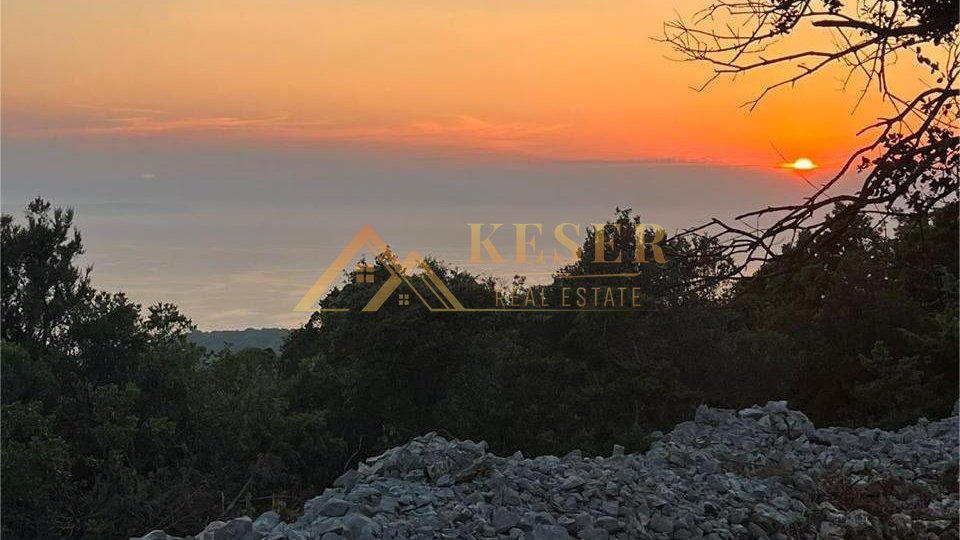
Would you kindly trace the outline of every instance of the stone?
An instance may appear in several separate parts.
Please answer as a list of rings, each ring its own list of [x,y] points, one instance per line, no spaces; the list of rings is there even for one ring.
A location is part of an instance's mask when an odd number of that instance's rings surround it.
[[[216,521],[207,526],[197,537],[198,540],[257,540],[261,535],[254,531],[252,521],[249,517],[239,517],[226,522]]]
[[[673,520],[664,516],[657,514],[650,519],[649,526],[652,530],[662,533],[672,533],[674,529],[674,525]]]
[[[566,540],[570,539],[568,532],[562,526],[556,525],[538,525],[534,527],[531,536],[532,540]]]
[[[622,525],[619,520],[614,517],[610,516],[602,516],[597,518],[595,522],[596,526],[604,529],[609,532],[615,532],[621,529]]]
[[[162,530],[154,530],[141,537],[137,538],[131,538],[131,540],[184,540],[180,537],[171,536],[166,533]]]
[[[584,540],[609,540],[609,533],[604,529],[599,528],[595,527],[590,527],[585,529],[584,529],[578,533],[577,538]]]
[[[334,480],[333,485],[335,487],[342,488],[348,493],[360,479],[360,475],[359,471],[355,469],[350,469]]]
[[[331,498],[322,504],[319,509],[320,515],[330,517],[339,517],[345,515],[354,505],[351,503],[339,498]]]
[[[357,513],[351,513],[346,516],[343,521],[348,537],[353,538],[368,537],[372,537],[380,532],[382,527],[370,517]]]
[[[525,457],[520,452],[504,458],[487,452],[484,442],[449,440],[431,432],[363,461],[356,470],[342,474],[324,493],[305,502],[303,514],[292,523],[283,523],[275,512],[266,512],[253,521],[247,518],[211,522],[196,538],[200,540],[297,540],[477,538],[507,540],[621,539],[726,540],[733,538],[787,539],[896,538],[957,538],[958,493],[954,484],[943,481],[956,473],[960,432],[956,417],[935,421],[923,420],[892,433],[878,429],[816,428],[802,412],[790,409],[785,401],[773,401],[738,411],[699,407],[692,421],[680,423],[667,433],[651,433],[646,453],[628,453],[618,444],[610,457],[586,457],[577,450],[558,456]],[[888,516],[870,515],[864,508],[846,512],[848,500],[832,500],[827,480],[870,488],[874,482],[896,481],[903,494],[924,493],[922,506]],[[145,540],[179,540],[161,531],[150,531]]]
[[[561,485],[559,489],[566,491],[576,489],[583,485],[586,482],[580,476],[573,475],[566,478]]]
[[[491,520],[491,523],[497,532],[502,532],[515,527],[519,523],[520,519],[519,515],[508,509],[503,507],[499,507],[494,510]]]
[[[764,528],[760,525],[753,522],[748,523],[746,528],[749,533],[751,538],[759,540],[765,540],[769,538]]]
[[[845,527],[849,530],[856,532],[862,532],[871,527],[870,514],[861,509],[855,509],[847,514],[844,523]]]
[[[939,534],[944,532],[952,526],[955,530],[955,523],[950,520],[919,520],[915,522],[918,528],[925,531]]]
[[[273,511],[269,511],[262,514],[253,522],[252,527],[256,532],[264,535],[273,530],[281,522],[279,514]]]
[[[816,483],[809,475],[801,472],[794,475],[793,480],[794,486],[800,491],[806,493],[812,493],[816,491]]]
[[[793,522],[788,515],[766,504],[761,503],[756,505],[753,511],[752,516],[753,520],[766,528],[773,530],[786,528]]]
[[[912,518],[908,514],[896,513],[890,516],[890,523],[894,530],[900,535],[905,536],[911,534],[913,529],[912,524]]]
[[[824,520],[820,525],[819,530],[819,535],[818,539],[825,540],[842,540],[845,535],[845,529],[839,525]]]

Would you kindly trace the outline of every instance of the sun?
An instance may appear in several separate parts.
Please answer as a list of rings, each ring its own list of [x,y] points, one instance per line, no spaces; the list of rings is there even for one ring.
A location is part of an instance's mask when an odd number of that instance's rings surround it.
[[[784,163],[782,167],[801,171],[809,171],[818,168],[818,165],[810,159],[805,157],[797,158],[793,163]]]

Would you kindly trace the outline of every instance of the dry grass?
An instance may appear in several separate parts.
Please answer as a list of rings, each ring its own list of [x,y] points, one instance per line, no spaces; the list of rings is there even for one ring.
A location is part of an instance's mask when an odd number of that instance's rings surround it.
[[[884,525],[891,525],[890,516],[899,513],[909,515],[913,521],[938,519],[938,516],[929,515],[928,504],[957,491],[957,470],[955,466],[938,482],[918,483],[887,476],[868,479],[848,476],[835,469],[828,471],[820,480],[817,492],[817,502],[829,502],[841,510],[848,512],[857,509],[861,509],[878,518]],[[864,532],[860,537],[865,539],[884,538],[877,531]]]

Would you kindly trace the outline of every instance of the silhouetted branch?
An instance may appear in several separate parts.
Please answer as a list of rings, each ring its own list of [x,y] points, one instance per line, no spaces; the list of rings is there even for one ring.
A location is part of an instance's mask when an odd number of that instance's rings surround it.
[[[852,7],[839,0],[716,0],[687,22],[681,18],[664,24],[663,40],[685,61],[701,62],[713,67],[713,75],[697,90],[703,90],[719,77],[737,75],[777,66],[792,66],[796,71],[763,88],[756,97],[743,105],[753,110],[772,91],[795,84],[835,63],[850,68],[844,86],[859,72],[866,79],[860,101],[875,83],[879,94],[894,108],[895,114],[871,124],[858,133],[875,132],[872,142],[854,152],[837,172],[800,203],[757,210],[735,217],[736,225],[717,219],[683,233],[688,236],[711,238],[718,251],[706,257],[735,259],[735,265],[727,279],[748,276],[753,266],[779,256],[784,245],[792,243],[791,253],[812,255],[838,237],[859,214],[898,216],[924,214],[938,205],[957,198],[958,135],[957,130],[958,92],[956,86],[960,62],[957,44],[958,0],[858,0]],[[913,53],[919,65],[926,66],[937,83],[905,100],[888,87],[887,69],[903,52]],[[799,27],[831,33],[833,47],[818,47],[768,54],[773,44],[781,45]],[[832,193],[839,181],[853,172],[866,174],[856,193]],[[924,54],[932,48],[941,59]],[[748,219],[756,221],[756,225],[745,224]]]

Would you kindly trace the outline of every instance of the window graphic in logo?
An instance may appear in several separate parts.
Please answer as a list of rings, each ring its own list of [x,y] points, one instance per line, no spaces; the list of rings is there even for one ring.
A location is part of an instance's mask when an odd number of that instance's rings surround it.
[[[375,277],[374,270],[375,266],[362,262],[357,264],[355,275],[355,281],[357,284],[366,283],[375,283]]]

